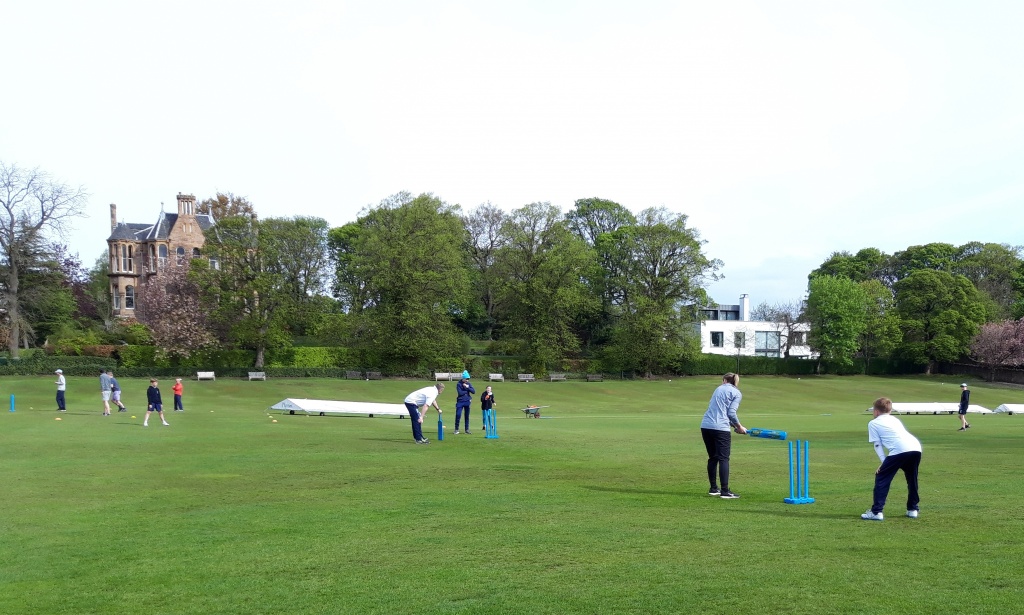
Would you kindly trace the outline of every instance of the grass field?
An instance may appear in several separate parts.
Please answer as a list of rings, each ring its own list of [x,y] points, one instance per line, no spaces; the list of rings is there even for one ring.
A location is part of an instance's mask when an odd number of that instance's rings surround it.
[[[956,416],[906,416],[901,419],[923,443],[921,519],[904,518],[906,486],[898,475],[881,524],[858,518],[870,505],[876,457],[867,441],[865,408],[881,394],[899,401],[958,401],[958,381],[938,378],[743,378],[740,417],[746,426],[779,429],[811,442],[811,505],[789,506],[785,443],[733,435],[732,485],[740,500],[708,498],[699,420],[718,378],[687,378],[655,382],[496,384],[499,440],[483,439],[478,404],[473,404],[473,435],[452,435],[454,397],[450,389],[441,397],[448,429],[444,442],[436,442],[436,414],[424,421],[430,445],[414,445],[407,419],[268,415],[267,407],[288,396],[400,403],[406,393],[429,382],[292,380],[186,382],[185,413],[166,412],[171,427],[141,426],[147,382],[122,380],[129,412],[101,418],[97,379],[69,378],[67,414],[54,413],[52,377],[0,379],[0,395],[16,394],[17,411],[0,413],[0,614],[232,613],[1011,613],[1024,602],[1024,490],[1021,480],[1024,416],[972,416],[973,429],[960,433]],[[1000,403],[1024,403],[1024,390],[973,384],[972,402],[994,409]],[[549,406],[542,420],[527,419],[518,409],[530,403]],[[161,382],[166,407],[171,408],[170,382]]]

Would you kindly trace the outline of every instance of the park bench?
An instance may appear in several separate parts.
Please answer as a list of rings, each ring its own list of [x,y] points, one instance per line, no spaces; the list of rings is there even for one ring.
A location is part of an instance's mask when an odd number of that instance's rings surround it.
[[[599,382],[603,381],[603,375],[601,374],[588,374],[587,377],[587,381],[590,382]]]
[[[255,380],[259,380],[266,381],[266,372],[248,372],[248,380],[251,381]]]
[[[434,377],[435,381],[441,381],[443,380],[450,381],[454,379],[454,376],[458,375],[461,376],[461,374],[458,374],[446,372],[435,372]]]
[[[488,380],[491,381],[504,381],[504,377],[503,374],[499,373],[489,373],[488,376]]]
[[[215,376],[215,372],[211,371],[201,371],[196,373],[197,381],[204,380],[216,380]]]
[[[518,382],[531,382],[535,380],[534,374],[530,373],[531,374],[518,374]]]
[[[362,371],[346,371],[346,379],[362,379]]]
[[[382,373],[378,371],[367,371],[366,374],[366,380],[382,380]]]
[[[549,379],[551,382],[558,381],[566,381],[566,373],[549,373]]]

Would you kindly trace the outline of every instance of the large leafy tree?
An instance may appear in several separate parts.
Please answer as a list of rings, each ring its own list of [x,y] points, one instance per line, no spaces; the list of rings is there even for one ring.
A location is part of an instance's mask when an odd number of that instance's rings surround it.
[[[854,353],[858,350],[858,340],[865,328],[865,313],[866,297],[861,286],[847,277],[821,275],[810,279],[806,313],[810,324],[809,342],[811,347],[819,352],[821,359],[832,361],[842,365],[852,365]]]
[[[479,303],[482,313],[478,319],[482,321],[481,331],[486,339],[492,339],[495,324],[496,302],[496,290],[499,285],[496,279],[495,260],[497,253],[507,242],[507,238],[501,233],[506,216],[502,210],[488,202],[480,205],[461,217],[467,234],[467,248],[473,268],[473,289]]]
[[[297,306],[296,290],[306,284],[295,277],[296,273],[286,265],[308,248],[303,243],[317,241],[320,236],[313,232],[303,219],[269,219],[261,221],[254,216],[233,216],[221,220],[207,231],[204,250],[220,267],[212,270],[205,259],[194,259],[191,267],[193,279],[201,289],[204,306],[222,336],[240,347],[255,350],[255,368],[264,367],[267,348],[288,348],[291,344],[289,324],[294,320]]]
[[[197,206],[197,212],[213,215],[214,220],[219,220],[234,216],[251,216],[256,215],[255,209],[250,201],[244,196],[236,195],[230,192],[219,192],[214,196],[200,201]]]
[[[877,280],[861,281],[860,286],[864,294],[865,327],[859,338],[860,352],[865,361],[865,372],[873,358],[890,356],[899,345],[902,338],[902,333],[893,295],[890,289]]]
[[[899,352],[904,358],[926,366],[929,374],[935,361],[954,361],[968,353],[970,342],[986,318],[986,304],[972,283],[966,277],[939,270],[921,269],[912,272],[895,284],[897,310],[901,320],[903,339]]]
[[[429,194],[414,196],[400,192],[369,209],[354,223],[332,230],[330,241],[337,267],[335,291],[343,310],[348,313],[346,326],[355,347],[361,350],[367,363],[396,371],[429,369],[441,360],[462,354],[462,336],[452,322],[454,316],[465,310],[470,297],[469,268],[464,250],[466,235],[458,209]]]
[[[1022,248],[1003,244],[970,242],[959,247],[953,271],[969,278],[976,288],[993,301],[995,314],[990,315],[992,319],[1005,318],[1024,308],[1024,297],[1021,293],[1024,288],[1024,268],[1021,256]]]
[[[573,324],[586,318],[596,309],[596,297],[585,281],[593,277],[596,262],[594,252],[586,243],[570,231],[557,208],[548,203],[533,203],[512,212],[506,220],[503,231],[509,242],[496,253],[495,268],[501,285],[496,291],[503,340],[513,342],[529,367],[536,370],[542,370],[579,350],[579,335]]]
[[[704,243],[696,230],[687,226],[687,216],[670,212],[663,207],[646,209],[638,215],[635,224],[621,228],[603,236],[614,240],[615,250],[611,252],[618,273],[610,278],[609,285],[618,299],[614,307],[616,319],[608,352],[621,368],[641,371],[648,375],[663,370],[682,355],[693,350],[688,334],[690,330],[681,318],[680,309],[684,304],[707,304],[706,283],[716,279],[721,262],[707,257],[702,250]]]
[[[845,277],[857,282],[861,282],[873,279],[890,283],[890,257],[876,248],[864,248],[853,254],[845,251],[835,252],[808,276],[812,279],[820,275],[828,275],[836,277]]]
[[[620,249],[618,230],[636,225],[636,217],[623,206],[613,201],[597,198],[586,198],[575,201],[574,206],[565,216],[566,224],[571,231],[594,249],[599,267],[587,282],[601,299],[600,310],[593,312],[592,317],[580,324],[581,340],[588,345],[599,345],[608,341],[616,316],[616,307],[622,303],[621,288],[612,282],[622,274],[624,265],[622,258],[627,253]]]
[[[25,273],[38,269],[53,256],[46,248],[48,234],[62,235],[68,223],[82,214],[87,200],[87,195],[83,188],[75,188],[54,179],[39,169],[27,170],[0,161],[0,305],[6,318],[8,333],[8,347],[12,357],[17,357],[22,334],[30,324],[24,312],[29,298],[23,285]]]
[[[271,233],[275,237],[277,259],[267,264],[270,269],[282,277],[282,289],[288,296],[291,309],[288,328],[293,335],[304,335],[312,329],[326,311],[332,308],[330,301],[324,301],[330,269],[330,253],[328,247],[329,224],[323,218],[298,216],[292,218],[269,218],[262,223],[261,233]]]

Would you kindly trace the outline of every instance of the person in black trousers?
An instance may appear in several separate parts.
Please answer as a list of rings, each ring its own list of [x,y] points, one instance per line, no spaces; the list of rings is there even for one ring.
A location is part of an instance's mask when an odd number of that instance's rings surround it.
[[[972,426],[966,421],[966,414],[969,406],[970,392],[967,383],[961,383],[961,395],[959,405],[958,413],[961,423],[961,428],[957,431],[964,431]]]

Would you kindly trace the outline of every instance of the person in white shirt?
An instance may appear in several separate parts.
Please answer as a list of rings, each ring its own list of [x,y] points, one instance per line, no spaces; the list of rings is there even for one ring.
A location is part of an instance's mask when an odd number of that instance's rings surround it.
[[[892,480],[899,470],[903,471],[907,482],[908,492],[906,515],[911,518],[918,518],[919,509],[918,471],[922,455],[922,447],[920,441],[908,432],[900,420],[891,416],[892,404],[890,399],[883,397],[876,400],[872,407],[874,418],[868,425],[869,441],[873,446],[882,463],[876,471],[872,508],[861,515],[862,519],[879,521],[883,520],[883,511]]]
[[[56,394],[57,412],[66,412],[65,391],[66,393],[66,381],[61,368],[54,371],[58,378],[55,382],[57,389]]]
[[[436,400],[445,387],[444,383],[438,383],[435,385],[416,390],[408,395],[404,401],[406,407],[409,412],[414,439],[419,444],[427,444],[429,441],[423,437],[422,430],[422,425],[424,416],[429,406],[433,405],[437,409],[438,415],[442,412]]]

